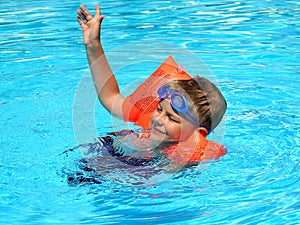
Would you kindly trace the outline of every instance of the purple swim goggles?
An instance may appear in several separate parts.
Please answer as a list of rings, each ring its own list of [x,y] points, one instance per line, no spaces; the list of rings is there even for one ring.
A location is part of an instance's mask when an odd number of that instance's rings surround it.
[[[166,86],[163,86],[158,89],[158,94],[160,99],[165,99],[169,97],[170,97],[170,101],[171,105],[173,108],[174,109],[180,113],[181,113],[186,116],[187,120],[188,119],[194,124],[199,127],[201,127],[201,125],[194,116],[189,110],[188,106],[188,102],[186,98],[181,94],[177,92],[175,92],[171,90]]]

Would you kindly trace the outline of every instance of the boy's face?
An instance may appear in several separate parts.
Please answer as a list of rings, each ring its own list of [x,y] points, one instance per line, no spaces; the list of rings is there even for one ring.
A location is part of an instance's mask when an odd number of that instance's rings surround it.
[[[157,141],[184,141],[193,133],[194,129],[198,128],[191,122],[178,114],[173,109],[168,98],[160,102],[157,108],[153,113],[151,117],[151,132],[150,139]]]

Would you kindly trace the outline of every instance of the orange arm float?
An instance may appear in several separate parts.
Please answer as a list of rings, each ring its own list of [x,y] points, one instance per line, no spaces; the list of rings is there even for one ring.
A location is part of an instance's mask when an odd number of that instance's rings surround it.
[[[175,61],[172,56],[169,56],[156,70],[152,75],[148,78],[130,95],[126,98],[122,106],[123,115],[126,122],[134,122],[135,124],[144,128],[149,128],[150,124],[150,119],[151,115],[156,109],[159,102],[157,91],[160,87],[172,80],[189,80],[193,78],[179,66]]]

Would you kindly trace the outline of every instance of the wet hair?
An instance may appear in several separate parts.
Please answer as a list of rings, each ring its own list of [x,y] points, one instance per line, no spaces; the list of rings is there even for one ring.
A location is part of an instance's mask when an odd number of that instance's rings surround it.
[[[185,96],[188,101],[189,106],[189,110],[194,114],[201,126],[206,128],[207,130],[211,131],[215,129],[222,119],[225,112],[227,108],[227,104],[225,98],[215,84],[206,79],[198,76],[189,80],[178,80],[170,82],[167,85],[171,90],[179,92]]]

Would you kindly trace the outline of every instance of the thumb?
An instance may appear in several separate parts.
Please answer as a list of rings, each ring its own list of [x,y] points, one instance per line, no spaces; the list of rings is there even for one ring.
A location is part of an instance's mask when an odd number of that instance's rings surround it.
[[[102,15],[98,17],[97,20],[101,23],[105,16]]]

